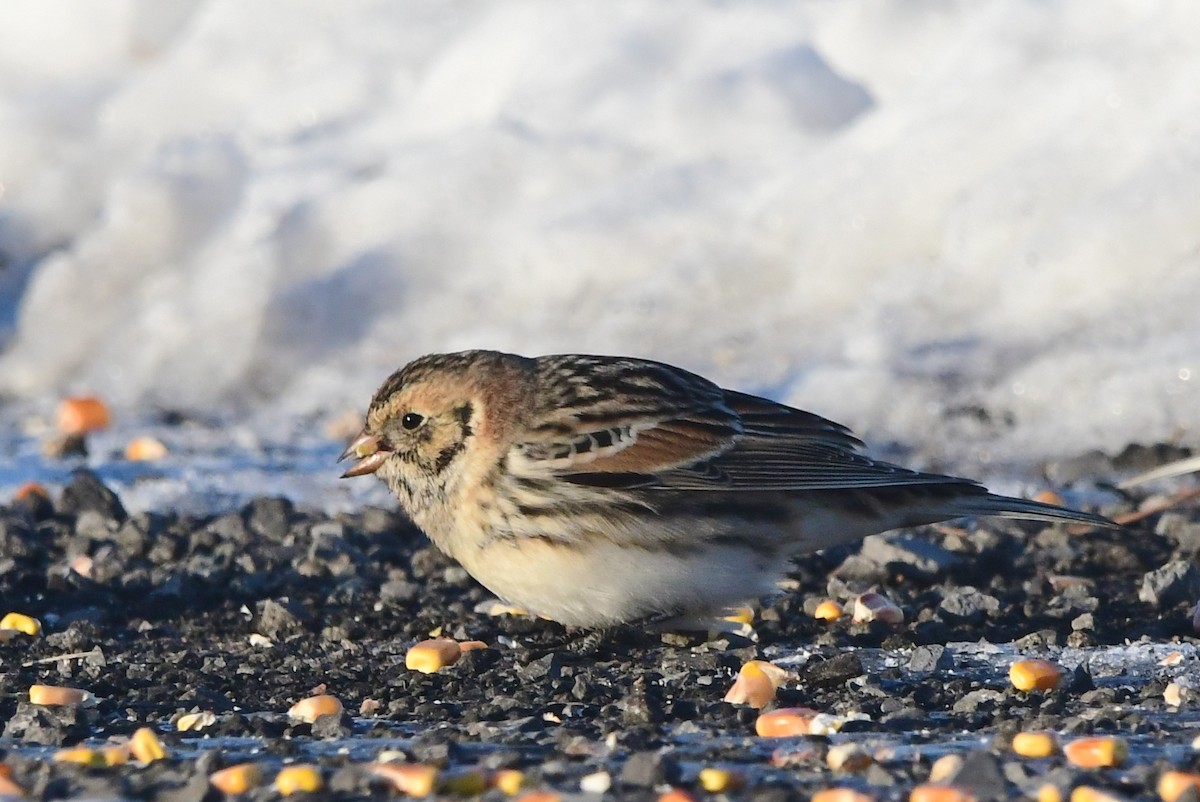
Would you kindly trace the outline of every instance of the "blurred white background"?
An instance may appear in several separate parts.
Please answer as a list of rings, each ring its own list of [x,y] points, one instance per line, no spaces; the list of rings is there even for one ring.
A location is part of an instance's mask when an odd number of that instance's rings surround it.
[[[676,362],[728,384],[803,406],[848,424],[872,442],[917,445],[949,459],[1021,461],[1173,438],[1200,443],[1200,8],[1195,2],[1065,0],[724,2],[192,0],[4,0],[0,23],[0,391],[29,399],[87,390],[129,407],[154,403],[194,409],[267,410],[284,417],[362,407],[388,372],[420,353],[484,346],[530,354],[567,351],[634,354]]]

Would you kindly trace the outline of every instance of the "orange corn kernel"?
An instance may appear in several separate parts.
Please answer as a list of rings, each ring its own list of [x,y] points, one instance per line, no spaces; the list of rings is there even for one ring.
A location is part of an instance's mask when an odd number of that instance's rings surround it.
[[[501,769],[494,772],[489,781],[491,786],[499,789],[508,796],[514,796],[519,793],[523,786],[525,781],[524,773],[515,769]]]
[[[32,685],[29,689],[29,698],[31,703],[36,705],[57,706],[63,706],[87,703],[93,699],[92,695],[86,691],[69,687],[42,685]]]
[[[86,747],[75,747],[56,751],[53,758],[55,762],[72,763],[88,767],[98,768],[109,765],[103,750]]]
[[[1174,802],[1188,790],[1193,788],[1200,792],[1200,774],[1173,770],[1164,772],[1160,777],[1157,786],[1157,791],[1163,802]]]
[[[746,705],[760,710],[775,699],[777,684],[768,672],[767,666],[778,671],[777,667],[763,661],[751,661],[742,666],[736,679],[724,697],[724,702]]]
[[[288,712],[288,717],[309,724],[315,723],[318,718],[327,715],[339,716],[343,709],[341,702],[334,696],[326,694],[320,694],[300,700],[291,707]]]
[[[974,802],[975,796],[969,791],[955,786],[926,783],[913,788],[909,796],[909,802]]]
[[[873,797],[851,788],[841,787],[821,789],[812,795],[811,802],[874,802]]]
[[[696,802],[696,797],[684,789],[673,787],[659,795],[656,802]]]
[[[1123,739],[1113,736],[1082,737],[1065,744],[1062,749],[1065,756],[1071,764],[1083,768],[1113,767],[1121,765],[1128,756],[1128,746]]]
[[[406,668],[424,673],[434,673],[444,667],[451,665],[457,661],[461,655],[461,647],[459,643],[451,639],[443,638],[437,638],[419,642],[410,648],[406,654],[405,661]]]
[[[756,734],[762,737],[785,737],[810,734],[814,718],[818,715],[817,711],[807,708],[781,708],[758,716],[755,725]]]
[[[40,635],[42,628],[39,620],[20,613],[10,612],[0,619],[0,630],[7,630],[20,632],[32,636],[36,636]]]
[[[438,769],[432,765],[408,763],[387,763],[375,762],[366,767],[371,775],[385,781],[396,791],[414,797],[424,797],[432,793],[435,787],[438,775]]]
[[[1051,783],[1046,783],[1038,788],[1036,794],[1036,802],[1062,802],[1063,798],[1062,790],[1057,786]]]
[[[263,777],[261,769],[257,763],[241,763],[222,769],[210,775],[209,780],[210,784],[222,792],[230,795],[243,793],[262,784]]]
[[[59,404],[57,418],[57,427],[63,434],[80,435],[108,427],[111,422],[109,411],[104,402],[99,398],[90,396],[68,397]]]
[[[1012,684],[1015,688],[1022,691],[1045,690],[1050,690],[1058,688],[1062,681],[1063,671],[1060,667],[1050,661],[1042,659],[1031,659],[1016,661],[1010,668],[1009,677]]]
[[[1085,785],[1081,785],[1073,789],[1070,796],[1071,802],[1124,802],[1123,798],[1104,790]]]
[[[153,437],[147,436],[139,436],[127,443],[125,450],[126,459],[132,461],[155,461],[163,459],[167,456],[168,450],[164,443]]]

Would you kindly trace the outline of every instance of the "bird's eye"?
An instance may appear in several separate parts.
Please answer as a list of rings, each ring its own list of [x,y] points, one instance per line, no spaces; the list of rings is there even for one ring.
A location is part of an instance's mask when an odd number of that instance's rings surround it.
[[[408,430],[413,430],[419,427],[424,420],[423,416],[417,413],[409,412],[404,415],[401,420],[401,423],[404,428]]]

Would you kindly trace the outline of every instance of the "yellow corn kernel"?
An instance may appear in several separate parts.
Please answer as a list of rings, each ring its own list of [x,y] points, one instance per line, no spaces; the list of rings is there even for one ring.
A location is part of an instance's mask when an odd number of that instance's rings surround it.
[[[424,797],[433,792],[438,776],[438,769],[431,765],[407,763],[376,762],[368,765],[367,769],[371,775],[385,781],[396,791],[414,797]]]
[[[108,765],[105,755],[102,750],[85,747],[75,747],[56,751],[53,758],[56,762],[71,763],[89,767],[104,767]]]
[[[32,685],[29,689],[29,698],[31,703],[36,705],[57,706],[63,706],[87,703],[93,699],[92,695],[86,691],[69,687],[42,685]]]
[[[0,630],[14,630],[32,636],[37,636],[41,633],[42,628],[39,620],[20,613],[10,612],[0,619]]]
[[[1044,503],[1059,506],[1065,506],[1067,501],[1058,493],[1049,489],[1045,489],[1033,495],[1033,500]]]
[[[423,673],[434,673],[444,667],[451,665],[457,661],[461,654],[461,647],[459,643],[451,639],[443,638],[436,638],[419,642],[410,648],[406,654],[405,660],[406,668]]]
[[[134,438],[126,445],[125,452],[126,459],[132,461],[157,461],[165,458],[168,453],[167,447],[156,438],[148,436],[140,436]]]
[[[815,619],[827,621],[835,621],[841,618],[844,613],[842,606],[837,602],[830,599],[826,599],[819,604],[814,611],[813,616]],[[840,790],[838,789],[827,789],[830,790]]]
[[[1013,686],[1019,691],[1048,690],[1058,688],[1062,680],[1063,671],[1059,666],[1042,658],[1016,661],[1010,668],[1009,677]]]
[[[255,763],[243,763],[227,767],[210,775],[209,780],[211,785],[226,794],[230,795],[243,793],[262,784],[262,772],[260,766]]]
[[[1058,750],[1057,740],[1053,732],[1043,731],[1018,732],[1012,739],[1012,751],[1019,755],[1030,758],[1044,758],[1055,754]]]
[[[724,701],[733,704],[744,704],[756,709],[761,709],[774,700],[776,693],[776,685],[763,667],[763,661],[751,661],[742,666],[735,681],[724,697]]]
[[[59,430],[65,434],[80,435],[108,427],[111,422],[109,411],[104,402],[96,397],[71,397],[63,400],[58,407],[57,425]]]
[[[975,798],[973,794],[967,790],[952,786],[927,783],[913,788],[909,796],[909,802],[974,802]]]
[[[722,620],[747,626],[751,626],[754,620],[755,612],[753,608],[748,606],[742,606],[731,611],[729,615],[723,616]]]
[[[1036,793],[1036,802],[1063,802],[1063,794],[1061,789],[1057,786],[1051,783],[1046,783],[1039,787]]]
[[[729,770],[709,767],[700,770],[698,777],[699,782],[702,788],[711,793],[719,793],[739,789],[744,782],[742,775]]]
[[[812,723],[818,712],[809,708],[781,708],[758,716],[755,725],[756,734],[762,737],[785,737],[810,734]]]
[[[129,751],[136,759],[144,763],[149,763],[166,757],[166,749],[154,731],[149,728],[144,727],[138,729],[131,738],[129,745]]]
[[[519,793],[523,786],[525,780],[523,772],[515,769],[501,769],[494,772],[490,779],[491,786],[497,788],[509,796],[514,796]]]
[[[904,612],[884,595],[877,592],[869,592],[857,596],[854,602],[852,621],[856,623],[864,623],[874,621],[879,621],[885,624],[896,625],[904,622]]]
[[[962,756],[954,753],[941,756],[932,764],[928,780],[935,784],[948,783],[956,776],[962,767],[964,760]]]
[[[319,694],[300,700],[291,707],[288,712],[288,717],[309,724],[315,723],[318,718],[327,715],[339,716],[343,709],[341,702],[336,697],[326,694]]]
[[[1173,770],[1164,772],[1160,777],[1157,786],[1157,791],[1163,802],[1174,802],[1188,790],[1193,788],[1200,792],[1200,774]]]
[[[811,802],[874,802],[873,797],[851,788],[841,787],[836,787],[819,790],[811,796]]]
[[[280,794],[286,796],[299,792],[315,793],[323,790],[323,780],[319,769],[315,766],[307,764],[297,764],[283,767],[275,777],[274,786]]]
[[[1063,753],[1071,764],[1083,768],[1113,767],[1121,765],[1128,756],[1128,746],[1122,738],[1111,736],[1097,736],[1080,738],[1063,745]]]
[[[200,711],[181,715],[175,721],[176,730],[180,732],[194,731],[198,731],[210,726],[216,722],[216,715],[210,711]]]

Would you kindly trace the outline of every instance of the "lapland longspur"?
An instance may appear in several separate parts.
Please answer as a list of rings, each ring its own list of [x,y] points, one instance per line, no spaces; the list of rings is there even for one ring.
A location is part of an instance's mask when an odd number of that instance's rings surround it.
[[[560,355],[529,358],[487,350],[423,356],[390,375],[371,400],[364,429],[341,457],[357,459],[344,476],[375,473],[388,484],[404,510],[431,540],[501,599],[569,626],[600,627],[641,620],[699,621],[730,606],[772,592],[790,558],[891,529],[969,516],[999,516],[1111,526],[1104,517],[1028,500],[995,495],[971,480],[914,471],[865,457],[849,429],[811,413],[721,387],[686,370],[649,360],[608,356]]]

